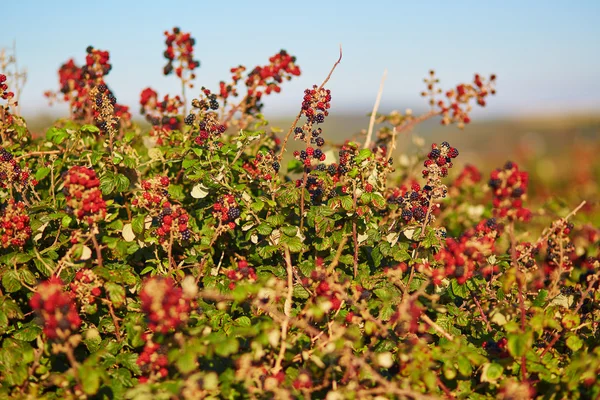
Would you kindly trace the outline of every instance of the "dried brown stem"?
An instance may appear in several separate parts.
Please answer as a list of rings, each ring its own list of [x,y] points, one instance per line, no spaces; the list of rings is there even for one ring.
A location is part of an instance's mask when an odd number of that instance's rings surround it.
[[[382,77],[379,89],[377,95],[375,103],[371,114],[367,136],[365,141],[364,148],[370,148],[371,142],[377,111],[379,107],[381,99],[385,81],[387,76],[387,69],[385,69]]]

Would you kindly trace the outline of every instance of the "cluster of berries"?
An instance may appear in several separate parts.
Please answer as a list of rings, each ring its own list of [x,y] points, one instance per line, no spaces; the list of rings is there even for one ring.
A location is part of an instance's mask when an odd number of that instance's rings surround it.
[[[79,67],[72,58],[58,69],[60,91],[63,101],[68,102],[74,119],[88,121],[90,116],[94,116],[94,106],[99,109],[105,100],[112,105],[114,114],[124,122],[130,123],[131,117],[128,107],[117,103],[114,95],[105,82],[105,78],[113,67],[109,62],[110,55],[108,51],[97,50],[90,46],[86,49],[86,64]],[[58,99],[58,94],[46,90],[44,94],[51,101]],[[94,88],[103,89],[98,91],[91,93]],[[105,93],[106,99],[103,99]]]
[[[18,202],[11,198],[7,202],[2,209],[0,213],[0,238],[2,243],[2,247],[6,248],[10,246],[23,247],[26,242],[31,236],[32,231],[30,224],[30,217],[28,216],[25,203],[20,201]]]
[[[529,179],[528,172],[520,171],[518,165],[513,162],[507,162],[502,170],[499,168],[492,172],[488,184],[492,190],[494,198],[493,200],[494,214],[499,217],[514,220],[528,221],[531,217],[531,211],[523,207],[523,201],[526,200],[526,193]]]
[[[103,281],[90,269],[81,269],[75,274],[75,278],[70,284],[71,294],[74,299],[80,304],[82,312],[94,313],[95,309],[94,305],[95,305],[98,298],[102,293]]]
[[[117,104],[117,100],[113,93],[108,88],[105,84],[101,84],[90,89],[89,94],[90,98],[94,100],[92,104],[93,116],[95,124],[100,130],[100,134],[108,134],[114,137],[122,126],[128,127],[131,123],[131,116],[128,106]]]
[[[439,146],[435,143],[432,144],[432,148],[424,162],[425,169],[422,172],[424,178],[427,178],[427,186],[431,188],[430,192],[431,198],[444,198],[447,193],[447,187],[441,183],[441,178],[448,176],[448,170],[453,167],[452,159],[456,158],[459,153],[457,149],[453,147],[452,148],[448,142],[442,142]]]
[[[26,186],[35,186],[38,182],[31,175],[29,168],[22,168],[14,157],[12,153],[0,146],[0,188],[7,188],[15,185],[18,190]]]
[[[239,81],[243,80],[247,90],[247,94],[241,106],[246,114],[252,114],[261,110],[263,105],[261,101],[263,95],[269,95],[272,93],[279,93],[284,80],[290,81],[293,76],[300,76],[300,69],[296,64],[296,57],[289,54],[284,50],[282,50],[269,58],[269,64],[262,66],[257,66],[250,71],[244,79],[244,74],[247,69],[242,64],[237,67],[231,68],[232,82],[228,84],[222,80],[219,85],[219,94],[225,101],[229,96],[237,97],[238,93],[236,88]]]
[[[200,62],[194,59],[194,51],[195,39],[191,37],[191,34],[182,32],[177,26],[170,32],[165,30],[164,34],[166,38],[165,43],[167,48],[163,54],[168,61],[163,70],[164,75],[169,75],[174,72],[186,85],[192,80],[196,78],[193,71],[200,66]],[[174,66],[173,62],[178,62],[178,65]],[[194,87],[190,83],[188,87]]]
[[[144,376],[138,378],[138,382],[142,384],[146,383],[150,380],[166,378],[168,374],[168,363],[169,365],[167,354],[168,347],[152,341],[152,335],[150,334],[144,333],[142,338],[146,342],[142,352],[138,357],[136,362]]]
[[[520,242],[515,247],[515,255],[521,266],[525,269],[533,270],[537,268],[537,266],[535,258],[539,253],[541,247],[541,243],[535,246],[529,242]]]
[[[463,169],[455,180],[453,186],[457,188],[468,187],[475,184],[480,182],[482,178],[481,172],[474,166],[470,164],[466,164]]]
[[[157,136],[157,145],[163,145],[165,139],[169,137],[171,131],[181,129],[181,117],[179,116],[184,103],[179,96],[170,97],[169,95],[165,95],[161,101],[158,101],[158,96],[157,92],[150,88],[146,88],[141,92],[140,99],[141,108],[140,112],[152,126],[150,133],[151,136]]]
[[[186,298],[182,289],[176,286],[172,278],[153,277],[144,282],[140,295],[141,305],[142,309],[146,315],[149,329],[154,332],[165,334],[181,326],[187,322],[192,305],[190,299]]]
[[[14,96],[15,96],[13,92],[9,91],[8,91],[7,76],[4,74],[0,74],[0,98],[9,102],[9,105]]]
[[[296,127],[294,132],[296,140],[302,140],[308,143],[309,142],[317,144],[320,148],[324,143],[324,139],[320,136],[323,132],[319,129],[314,129],[315,124],[324,123],[325,117],[329,115],[331,96],[330,90],[318,87],[314,84],[313,89],[305,89],[301,110],[301,114],[306,117],[305,123],[300,127]]]
[[[219,198],[217,202],[213,204],[213,216],[219,220],[222,224],[226,224],[230,229],[235,229],[236,225],[237,226],[235,221],[240,217],[241,211],[233,195],[226,195]]]
[[[553,223],[550,229],[550,234],[547,239],[546,264],[547,274],[555,270],[559,269],[560,272],[569,271],[573,267],[573,263],[571,257],[575,252],[575,248],[569,236],[575,225],[564,220],[558,220]]]
[[[192,100],[192,105],[196,112],[189,113],[184,120],[185,124],[189,125],[198,130],[198,134],[195,138],[195,143],[200,146],[206,145],[209,140],[218,137],[227,130],[227,126],[220,122],[218,115],[215,111],[219,109],[219,104],[217,100],[217,96],[208,89],[203,87],[201,92],[202,98]]]
[[[306,150],[298,151],[294,151],[293,155],[296,159],[301,161],[307,168],[318,164],[326,159],[325,155],[320,148],[315,149],[309,146]]]
[[[497,266],[487,266],[479,268],[482,265],[486,265],[486,258],[494,252],[496,240],[499,234],[500,227],[497,223],[494,218],[479,222],[477,226],[466,231],[458,239],[450,238],[446,239],[444,247],[439,252],[435,254],[434,259],[442,268],[431,271],[432,281],[438,286],[443,278],[455,278],[459,284],[464,284],[468,279],[472,278],[477,271],[485,276],[489,276],[493,273],[499,272]]]
[[[308,175],[306,178],[306,184],[305,186],[309,193],[311,201],[315,205],[325,201],[328,197],[334,193],[332,190],[327,190],[324,180],[316,176],[312,175]],[[303,179],[296,179],[296,187],[301,188],[304,183]]]
[[[191,239],[192,234],[189,228],[189,216],[186,210],[178,204],[172,204],[169,200],[169,196],[168,189],[170,182],[169,178],[165,176],[159,176],[141,182],[143,193],[132,200],[132,206],[146,209],[152,218],[152,223],[153,227],[152,234],[156,235],[160,244],[165,245],[170,242],[171,238],[178,241],[186,241]]]
[[[488,95],[494,95],[496,76],[492,74],[487,80],[478,74],[474,76],[473,83],[456,85],[456,88],[446,91],[445,95],[446,99],[436,100],[437,95],[443,92],[437,86],[440,80],[435,77],[435,71],[431,70],[428,78],[424,80],[428,89],[420,94],[431,99],[429,101],[431,106],[437,105],[442,118],[441,124],[446,125],[456,123],[461,129],[466,124],[471,122],[469,114],[472,109],[472,101],[474,101],[480,106],[485,106]]]
[[[486,341],[482,344],[482,348],[486,350],[490,355],[499,358],[505,358],[509,357],[507,346],[508,340],[504,337],[497,341],[491,340]]]
[[[37,292],[30,298],[30,306],[42,320],[44,326],[43,331],[46,335],[48,339],[53,339],[66,340],[70,335],[78,330],[81,324],[81,320],[79,316],[75,305],[70,295],[62,290],[64,286],[62,280],[57,277],[53,277],[37,286]]]
[[[258,153],[253,162],[245,162],[243,167],[253,178],[261,178],[265,180],[270,181],[277,175],[280,169],[280,164],[273,151],[269,150],[269,151]]]
[[[74,166],[68,170],[64,176],[64,193],[66,197],[67,204],[67,208],[70,212],[74,213],[78,220],[86,222],[90,225],[104,219],[106,215],[106,204],[102,197],[102,194],[99,188],[100,182],[93,169],[82,166]]]
[[[327,281],[327,275],[324,271],[323,266],[323,259],[319,257],[315,261],[315,262],[317,268],[311,272],[310,277],[302,278],[302,285],[306,287],[309,286],[313,286],[315,294],[318,298],[321,305],[325,310],[325,312],[339,310],[342,304],[342,300],[341,293]]]
[[[403,185],[398,188],[393,189],[387,199],[388,203],[393,204],[397,204],[399,207],[401,220],[405,223],[417,222],[420,223],[424,221],[427,216],[427,214],[431,200],[429,194],[431,187],[427,186],[422,188],[417,182],[413,182],[409,185]],[[433,216],[430,210],[429,219]]]
[[[250,266],[246,260],[242,259],[237,262],[236,267],[226,272],[226,274],[230,281],[229,285],[229,289],[233,290],[236,286],[235,282],[242,280],[247,280],[251,282],[256,281],[257,277],[256,273],[254,268]]]

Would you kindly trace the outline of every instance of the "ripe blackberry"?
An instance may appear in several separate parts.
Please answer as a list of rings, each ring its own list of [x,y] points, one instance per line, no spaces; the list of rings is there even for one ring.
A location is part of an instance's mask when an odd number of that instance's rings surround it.
[[[488,183],[489,186],[493,189],[497,189],[502,183],[503,182],[499,179],[490,179]]]
[[[445,141],[441,143],[442,148],[443,147],[450,148],[450,144],[446,141]]]
[[[295,134],[302,134],[303,132],[302,128],[300,127],[296,127],[294,131]]]
[[[347,166],[345,165],[340,165],[338,169],[338,171],[342,174],[344,174],[348,172],[349,170]]]
[[[413,214],[411,210],[406,209],[404,210],[403,210],[401,214],[401,218],[406,221],[408,221],[411,219],[412,219]]]
[[[316,115],[315,119],[316,123],[323,123],[325,118],[324,114],[320,113]]]
[[[101,93],[103,93],[107,90],[107,86],[104,84],[100,84],[98,87],[98,91]]]
[[[319,136],[319,132],[317,130],[313,130],[311,133],[312,137],[316,138],[317,137]]]
[[[418,200],[420,196],[418,192],[414,191],[412,192],[411,192],[410,196],[410,200],[413,201],[414,201]]]
[[[307,156],[307,154],[305,150],[302,150],[300,153],[300,159],[302,160],[306,160]]]
[[[319,164],[316,166],[316,170],[321,171],[325,171],[327,168],[328,167],[324,164]]]
[[[195,115],[194,114],[190,114],[185,117],[184,122],[187,125],[192,125],[195,119]]]
[[[98,94],[95,100],[95,103],[97,107],[101,107],[102,105],[102,95]]]
[[[429,158],[432,159],[436,159],[440,157],[441,153],[441,151],[439,149],[435,148],[436,149],[432,149],[429,155]]]
[[[314,149],[313,157],[319,159],[322,155],[323,154],[321,150],[320,149],[316,149],[315,151]]]
[[[327,169],[329,174],[331,175],[335,175],[337,171],[337,166],[334,164],[330,164]]]
[[[510,161],[506,162],[506,163],[504,167],[504,169],[509,170],[513,168],[514,167],[514,163]]]
[[[86,48],[86,53],[90,54],[94,50],[93,45],[92,47],[91,45]]]
[[[491,218],[486,221],[486,226],[491,229],[497,229],[497,222],[495,218]]]
[[[424,210],[420,207],[417,207],[414,211],[413,213],[414,217],[417,221],[421,221],[425,218],[426,214]]]
[[[184,231],[181,234],[183,240],[189,240],[191,237],[191,233],[189,229]]]
[[[1,160],[7,162],[13,159],[13,155],[5,149],[1,147],[0,152],[0,157],[3,159]]]
[[[278,172],[280,168],[280,166],[279,162],[275,161],[272,164],[272,166],[276,173],[277,172]]]
[[[514,189],[511,195],[513,197],[517,198],[523,195],[524,194],[524,190],[520,187],[519,187],[515,189]]]
[[[322,137],[317,137],[315,140],[316,145],[320,147],[323,146],[325,141],[324,140]]]
[[[236,207],[233,207],[229,209],[227,213],[228,217],[232,220],[234,220],[240,216],[241,214],[240,209]]]
[[[213,110],[217,110],[219,109],[219,105],[217,101],[215,100],[211,100],[210,103],[210,108]]]

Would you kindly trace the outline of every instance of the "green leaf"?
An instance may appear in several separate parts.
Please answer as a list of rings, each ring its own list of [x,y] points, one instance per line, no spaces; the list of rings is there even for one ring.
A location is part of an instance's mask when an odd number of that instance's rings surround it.
[[[223,357],[227,357],[238,352],[239,348],[239,342],[234,338],[224,338],[215,344],[215,350],[216,354]]]
[[[85,133],[89,133],[91,134],[100,132],[100,130],[97,126],[88,124],[87,124],[85,125],[84,125],[80,128],[81,132]]]
[[[342,208],[347,211],[352,210],[353,206],[353,199],[351,196],[345,195],[347,196],[340,196],[339,199],[341,203]]]
[[[137,214],[132,220],[132,228],[135,233],[139,234],[143,233],[146,215],[147,214]]]
[[[575,352],[579,350],[583,345],[583,341],[577,336],[576,335],[572,335],[567,338],[566,343],[569,348],[570,349]]]
[[[37,181],[40,181],[48,175],[51,171],[51,169],[47,167],[42,167],[38,169],[35,174],[35,177]]]
[[[198,366],[196,353],[188,350],[189,351],[182,351],[179,355],[175,363],[177,367],[181,373],[186,374],[195,370]],[[181,349],[184,350],[186,349]]]
[[[110,194],[115,190],[117,183],[115,177],[115,176],[112,172],[108,172],[100,178],[100,189],[104,195],[106,195]]]
[[[261,223],[257,228],[257,232],[261,235],[265,236],[269,235],[272,231],[272,227],[265,223]]]
[[[55,144],[60,144],[66,139],[69,137],[69,133],[64,129],[53,127],[46,131],[46,139],[51,142]]]
[[[467,286],[463,284],[462,285],[458,283],[456,279],[452,279],[451,282],[451,289],[454,295],[461,298],[466,298],[469,296],[469,292]]]
[[[528,332],[524,333],[517,333],[508,335],[508,341],[507,346],[510,354],[514,357],[518,357],[523,356],[531,345],[532,339],[531,333]]]
[[[117,283],[111,282],[106,282],[104,286],[107,291],[109,298],[115,307],[118,308],[124,304],[125,300],[125,288]]]
[[[100,386],[100,373],[98,369],[86,365],[82,365],[79,369],[79,375],[83,391],[88,395],[92,395],[97,393]]]
[[[488,363],[483,366],[483,369],[481,379],[482,382],[495,382],[500,379],[503,373],[504,369],[501,364],[493,363]]]
[[[13,270],[11,270],[4,273],[2,277],[2,284],[7,292],[11,293],[20,290],[22,286],[19,280],[19,276],[17,272]]]
[[[115,177],[115,187],[116,191],[121,192],[125,191],[129,188],[130,184],[130,180],[125,175],[121,174],[117,174]]]

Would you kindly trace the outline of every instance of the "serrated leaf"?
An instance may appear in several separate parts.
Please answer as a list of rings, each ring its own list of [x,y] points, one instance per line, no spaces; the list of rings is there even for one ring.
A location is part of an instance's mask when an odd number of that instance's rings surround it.
[[[491,382],[491,383],[495,382],[502,377],[504,369],[501,364],[493,363],[486,363],[483,367],[481,377],[481,382]]]
[[[2,279],[2,284],[6,291],[10,293],[20,290],[22,286],[19,280],[19,277],[16,271],[10,270],[3,274]]]
[[[97,393],[100,386],[100,374],[99,369],[84,365],[79,368],[79,376],[81,381],[81,385],[84,392],[89,395],[92,395]]]
[[[104,286],[109,296],[110,301],[112,302],[114,306],[118,308],[124,304],[125,298],[125,288],[117,283],[111,282],[106,282]]]

